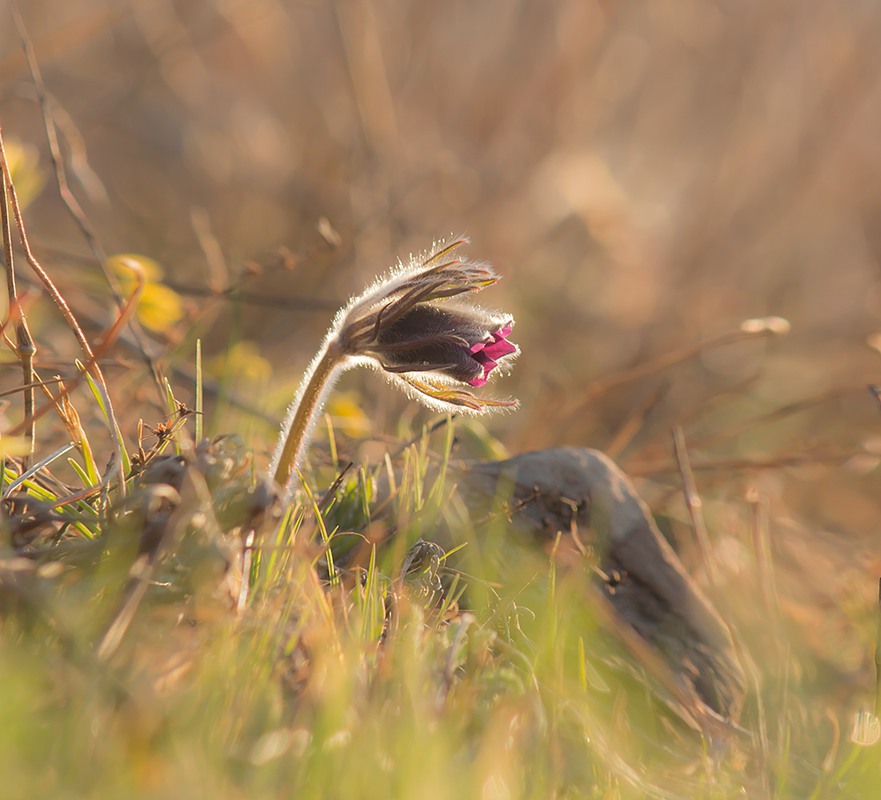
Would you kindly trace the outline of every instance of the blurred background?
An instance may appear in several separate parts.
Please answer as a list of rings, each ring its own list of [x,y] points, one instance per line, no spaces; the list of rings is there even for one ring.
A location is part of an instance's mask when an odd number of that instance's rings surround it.
[[[208,432],[238,431],[263,458],[291,393],[338,305],[391,264],[449,234],[468,234],[471,256],[492,262],[505,279],[480,299],[514,314],[523,354],[512,375],[488,388],[521,399],[522,410],[473,427],[487,452],[569,444],[606,449],[635,477],[646,499],[669,520],[687,562],[690,537],[669,431],[682,425],[724,581],[739,589],[755,566],[751,533],[767,513],[780,607],[799,633],[793,648],[807,656],[800,667],[858,706],[872,682],[873,605],[880,568],[878,496],[881,411],[867,387],[881,376],[881,84],[881,10],[867,2],[620,0],[381,2],[377,0],[128,0],[28,0],[19,4],[71,185],[96,238],[92,246],[58,194],[35,80],[9,9],[0,10],[0,123],[17,171],[32,247],[94,336],[112,321],[113,304],[101,260],[124,252],[152,261],[155,309],[142,309],[143,337],[181,400],[191,402],[195,338],[203,339],[205,369],[217,381],[208,402]],[[360,441],[398,435],[429,419],[370,374],[346,376],[330,409],[353,454],[368,453]],[[132,436],[138,415],[154,423],[163,412],[137,352],[119,342],[107,367]],[[37,299],[30,314],[45,370],[69,371],[76,345],[47,300]],[[770,316],[789,321],[789,334],[749,338],[739,333],[744,320]],[[760,632],[768,619],[760,609],[740,613],[741,630]],[[722,604],[736,609],[745,599],[735,591]],[[5,383],[14,387],[21,373],[7,366]]]

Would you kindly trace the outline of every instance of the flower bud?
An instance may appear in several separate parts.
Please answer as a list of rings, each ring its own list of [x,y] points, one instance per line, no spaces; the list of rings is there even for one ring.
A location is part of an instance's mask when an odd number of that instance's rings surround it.
[[[479,387],[485,385],[493,369],[506,370],[519,352],[517,346],[508,340],[514,324],[512,316],[490,312],[461,298],[494,283],[499,279],[489,265],[457,259],[443,261],[444,257],[466,240],[459,240],[443,247],[422,261],[399,267],[351,302],[339,315],[333,330],[332,343],[345,357],[383,370],[412,395],[434,407],[441,408],[451,405],[480,413],[491,408],[516,407],[516,402],[481,399],[461,386]]]

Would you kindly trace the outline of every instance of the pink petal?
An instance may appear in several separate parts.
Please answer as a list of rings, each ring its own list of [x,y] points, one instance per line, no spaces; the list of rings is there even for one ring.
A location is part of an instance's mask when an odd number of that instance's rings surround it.
[[[506,356],[516,352],[518,348],[506,339],[512,329],[512,325],[507,325],[499,330],[490,334],[490,340],[477,342],[468,349],[470,355],[482,368],[482,372],[468,383],[476,387],[486,384],[490,372],[498,366],[498,362]]]
[[[489,353],[488,349],[485,349],[472,354],[472,358],[480,364],[483,365],[490,364],[490,363],[494,364],[495,362],[491,355]]]
[[[505,339],[504,338],[500,338],[485,348],[484,352],[493,360],[498,360],[505,356],[513,353],[517,351],[516,347]]]

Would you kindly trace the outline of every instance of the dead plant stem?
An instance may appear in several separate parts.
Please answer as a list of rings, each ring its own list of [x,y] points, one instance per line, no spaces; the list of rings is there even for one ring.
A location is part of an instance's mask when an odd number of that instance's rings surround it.
[[[28,326],[26,314],[17,294],[11,219],[10,214],[10,195],[13,191],[10,171],[3,147],[2,128],[0,128],[0,175],[2,182],[0,217],[2,217],[2,233],[7,285],[8,313],[15,316],[16,343],[14,348],[21,363],[23,375],[24,426],[24,435],[28,445],[28,453],[23,460],[23,468],[27,468],[28,462],[33,455],[35,446],[34,389],[35,378],[34,363],[36,348]]]
[[[0,129],[0,157],[9,201],[12,209],[26,261],[37,275],[49,295],[60,311],[88,359],[92,371],[102,390],[107,409],[115,428],[116,419],[107,390],[107,385],[102,371],[96,360],[91,347],[68,304],[47,273],[31,251],[20,206],[14,186],[9,178],[9,171],[2,139],[2,129]],[[117,439],[115,429],[112,435]],[[117,441],[117,448],[121,444]]]
[[[876,644],[875,652],[874,656],[876,672],[875,701],[875,716],[881,718],[881,579],[879,579],[879,583],[878,606],[877,611],[878,617],[877,621]]]
[[[67,171],[58,135],[58,128],[50,104],[51,97],[44,81],[32,42],[25,26],[16,0],[7,0],[33,83],[42,116],[55,178],[62,201],[86,240],[94,256],[104,273],[118,306],[122,307],[124,303],[116,278],[107,266],[107,254],[85,212],[72,190],[67,177]],[[161,397],[164,393],[162,377],[147,349],[139,326],[133,321],[131,328],[137,349],[150,371]],[[109,413],[113,417],[109,397],[105,397]],[[100,381],[106,395],[106,386],[102,377]]]
[[[702,510],[702,501],[697,490],[694,474],[691,468],[683,431],[679,425],[673,429],[673,439],[675,455],[678,463],[682,482],[684,497],[691,520],[693,530],[708,582],[714,588],[719,580],[712,556],[711,546]]]

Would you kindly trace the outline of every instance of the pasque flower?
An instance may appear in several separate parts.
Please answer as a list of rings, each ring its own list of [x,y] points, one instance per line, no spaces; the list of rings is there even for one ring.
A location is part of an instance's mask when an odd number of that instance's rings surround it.
[[[467,388],[484,386],[493,372],[505,372],[520,350],[508,339],[514,324],[512,316],[490,311],[466,301],[465,297],[500,280],[489,265],[453,256],[453,252],[468,241],[461,239],[437,245],[429,255],[401,264],[343,307],[338,313],[319,352],[308,369],[288,413],[270,465],[277,481],[289,488],[294,471],[301,460],[314,420],[337,376],[345,369],[362,364],[377,369],[415,398],[435,409],[480,414],[493,410],[517,408],[517,401],[480,398]]]
[[[481,310],[477,313],[469,309],[419,303],[394,323],[380,328],[375,344],[366,348],[385,371],[392,373],[405,373],[425,371],[439,372],[456,381],[478,387],[486,384],[490,371],[508,356],[514,355],[518,348],[506,339],[512,328],[511,320],[501,321]]]

